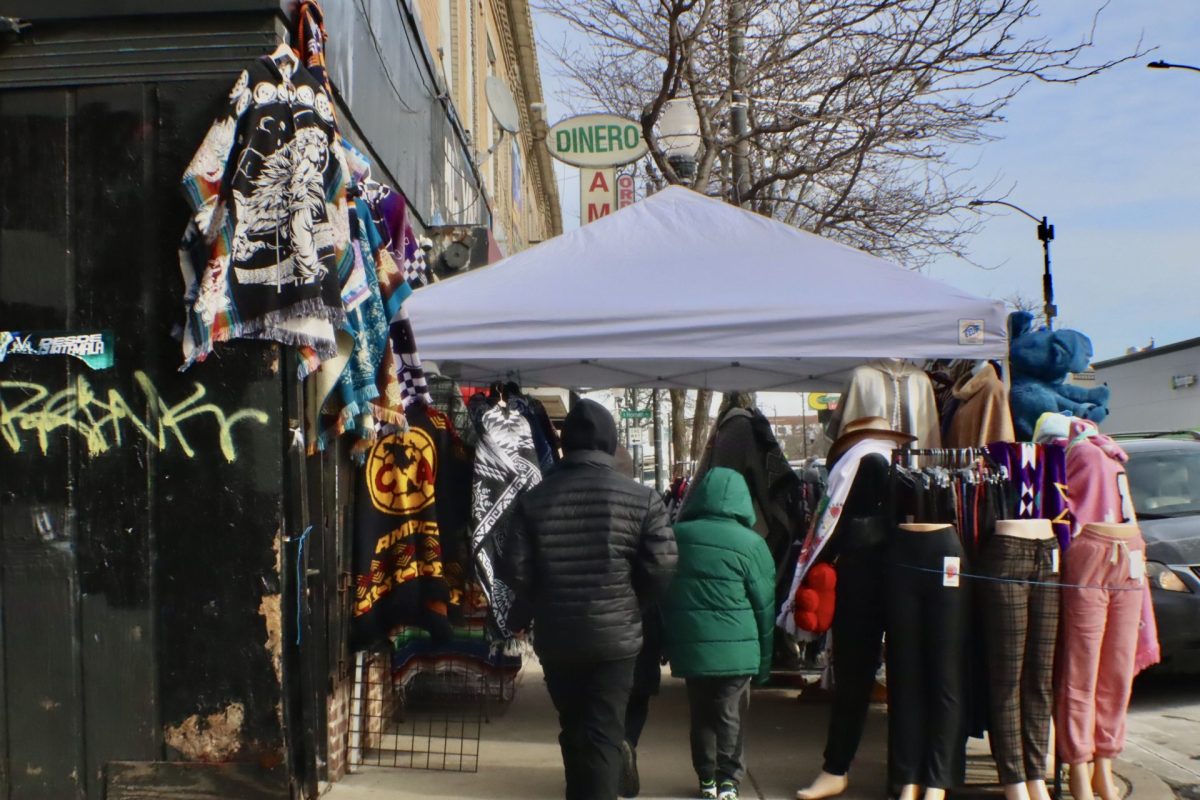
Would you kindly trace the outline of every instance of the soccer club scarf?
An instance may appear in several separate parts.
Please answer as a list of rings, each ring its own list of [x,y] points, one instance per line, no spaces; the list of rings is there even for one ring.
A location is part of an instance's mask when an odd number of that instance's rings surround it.
[[[425,406],[414,406],[410,411],[407,429],[380,438],[368,452],[358,491],[353,561],[356,583],[356,595],[351,622],[351,646],[356,650],[365,649],[385,639],[390,630],[399,625],[415,625],[427,629],[436,640],[446,640],[452,635],[448,617],[451,593],[445,576],[436,495],[439,469],[453,433],[442,416],[429,414]]]

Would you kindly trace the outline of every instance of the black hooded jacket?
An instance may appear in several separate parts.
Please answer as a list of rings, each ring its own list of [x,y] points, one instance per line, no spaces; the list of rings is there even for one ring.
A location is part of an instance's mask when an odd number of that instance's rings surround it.
[[[537,486],[519,499],[512,517],[500,567],[502,576],[517,595],[518,605],[530,612],[535,626],[534,647],[542,661],[558,663],[583,663],[636,657],[642,648],[642,608],[663,596],[674,574],[677,556],[675,541],[663,504],[654,491],[618,474],[613,467],[618,432],[610,414],[600,405],[585,399],[572,410],[564,426],[563,444],[567,452],[560,465]]]

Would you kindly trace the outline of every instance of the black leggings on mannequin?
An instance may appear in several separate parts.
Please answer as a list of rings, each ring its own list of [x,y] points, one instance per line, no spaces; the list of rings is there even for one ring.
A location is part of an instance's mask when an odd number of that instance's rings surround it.
[[[943,585],[945,557],[959,557],[962,572],[969,570],[957,531],[949,526],[935,531],[915,532],[898,529],[893,533],[889,559],[890,580],[887,593],[888,639],[889,739],[891,784],[900,786],[916,784],[928,788],[949,789],[962,779],[964,749],[965,641],[970,615],[968,589],[964,579],[957,588]]]

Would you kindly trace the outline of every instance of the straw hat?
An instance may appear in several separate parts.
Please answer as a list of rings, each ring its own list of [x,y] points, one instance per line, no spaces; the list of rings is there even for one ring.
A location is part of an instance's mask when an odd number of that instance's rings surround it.
[[[892,430],[885,419],[881,417],[871,416],[857,419],[844,425],[840,435],[830,448],[827,457],[827,463],[832,464],[838,457],[860,441],[867,439],[890,439],[898,445],[903,445],[916,441],[917,437]]]

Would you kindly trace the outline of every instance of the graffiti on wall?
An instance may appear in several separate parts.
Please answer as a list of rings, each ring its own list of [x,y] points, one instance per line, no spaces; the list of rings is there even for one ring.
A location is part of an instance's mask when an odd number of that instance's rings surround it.
[[[246,408],[228,412],[212,402],[204,402],[208,390],[196,382],[191,394],[180,402],[168,403],[145,372],[133,373],[139,394],[129,397],[117,389],[97,390],[81,375],[68,387],[57,391],[38,383],[0,380],[0,438],[13,453],[19,453],[32,442],[46,455],[57,432],[73,433],[83,441],[89,456],[98,456],[139,439],[163,452],[177,446],[189,459],[197,454],[196,434],[202,431],[208,436],[213,425],[195,425],[202,419],[216,424],[218,450],[230,463],[238,458],[233,429],[241,424],[267,425],[270,416],[258,409]]]

